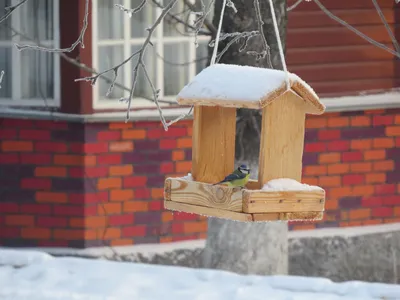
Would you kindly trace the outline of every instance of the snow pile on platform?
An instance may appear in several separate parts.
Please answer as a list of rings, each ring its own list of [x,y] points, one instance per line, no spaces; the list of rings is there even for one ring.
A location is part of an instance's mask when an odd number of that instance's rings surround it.
[[[293,179],[287,178],[278,178],[280,179],[275,179],[271,180],[265,184],[262,188],[262,190],[269,191],[316,191],[323,190],[321,187],[312,185],[304,184],[297,181]]]

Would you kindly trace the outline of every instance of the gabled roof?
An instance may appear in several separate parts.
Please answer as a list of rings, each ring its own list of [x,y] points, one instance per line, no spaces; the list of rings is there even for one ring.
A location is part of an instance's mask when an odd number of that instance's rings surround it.
[[[182,105],[192,105],[215,106],[259,109],[266,106],[286,91],[285,72],[280,70],[245,66],[222,64],[215,64],[204,69],[188,84],[181,91],[177,97],[177,102]],[[289,72],[290,88],[310,105],[306,105],[306,113],[315,114],[322,114],[325,110],[325,106],[320,102],[319,98],[312,88],[298,76]]]

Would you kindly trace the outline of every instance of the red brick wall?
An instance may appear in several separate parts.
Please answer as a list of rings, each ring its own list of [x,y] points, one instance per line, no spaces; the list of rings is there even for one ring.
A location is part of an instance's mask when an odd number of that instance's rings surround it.
[[[74,123],[32,120],[0,119],[0,245],[15,246],[58,246],[81,247],[166,242],[187,239],[205,238],[206,218],[182,213],[172,213],[163,209],[163,184],[166,176],[182,176],[191,171],[191,121],[180,121],[166,133],[158,122],[112,123]],[[400,110],[393,110],[343,113],[328,113],[322,116],[308,116],[304,159],[303,182],[319,185],[326,189],[327,197],[325,219],[320,222],[294,222],[290,224],[290,229],[363,225],[400,221]]]

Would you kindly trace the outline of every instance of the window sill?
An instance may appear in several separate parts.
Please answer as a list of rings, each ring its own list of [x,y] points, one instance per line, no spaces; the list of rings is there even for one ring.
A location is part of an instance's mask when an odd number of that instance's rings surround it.
[[[361,111],[375,109],[383,109],[400,108],[400,92],[392,92],[388,93],[376,94],[371,95],[349,96],[326,98],[320,99],[326,106],[326,112]],[[114,112],[98,112],[90,115],[68,114],[56,112],[42,111],[36,110],[9,108],[4,106],[0,106],[0,117],[7,118],[40,119],[88,123],[103,122],[124,122],[126,117],[126,111]],[[130,115],[130,122],[137,121],[159,121],[159,111],[154,109],[133,110]],[[189,112],[190,107],[178,107],[176,108],[163,108],[163,114],[166,120],[172,120]],[[188,115],[187,120],[193,117]]]

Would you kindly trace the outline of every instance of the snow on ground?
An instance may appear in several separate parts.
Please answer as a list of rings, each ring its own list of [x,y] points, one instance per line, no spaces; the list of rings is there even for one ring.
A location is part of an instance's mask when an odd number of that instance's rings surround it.
[[[100,299],[119,300],[189,300],[260,300],[321,299],[328,300],[339,299],[343,300],[372,299],[400,299],[400,285],[358,282],[334,283],[328,279],[287,276],[243,276],[227,272],[211,270],[129,263],[67,257],[57,258],[38,252],[22,250],[14,250],[0,249],[1,264],[0,269],[0,300],[20,300],[24,299],[35,300],[96,300]]]

